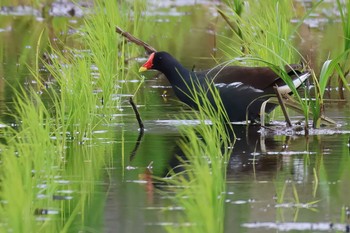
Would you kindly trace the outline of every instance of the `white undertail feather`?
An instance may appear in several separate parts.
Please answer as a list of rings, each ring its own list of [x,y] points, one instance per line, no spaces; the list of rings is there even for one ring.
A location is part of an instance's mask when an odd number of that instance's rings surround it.
[[[310,73],[306,73],[293,80],[293,83],[296,88],[298,88],[310,75]],[[284,85],[279,87],[278,88],[279,92],[282,94],[288,94],[288,93],[292,92],[292,91],[288,85]]]

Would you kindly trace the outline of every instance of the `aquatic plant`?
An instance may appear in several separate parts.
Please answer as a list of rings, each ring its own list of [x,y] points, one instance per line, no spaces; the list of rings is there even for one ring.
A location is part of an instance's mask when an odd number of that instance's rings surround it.
[[[10,230],[16,232],[22,232],[26,231],[41,232],[50,231],[54,224],[49,224],[42,225],[37,223],[34,214],[37,210],[57,207],[53,200],[49,198],[42,199],[37,197],[41,195],[51,197],[56,189],[55,178],[61,174],[59,167],[61,167],[63,154],[57,154],[56,146],[62,142],[60,139],[52,140],[53,135],[55,135],[55,125],[51,119],[50,115],[39,95],[32,89],[28,94],[22,88],[22,94],[18,93],[14,103],[16,112],[13,116],[18,125],[18,129],[14,129],[7,127],[2,129],[3,138],[6,144],[1,144],[1,155],[2,161],[1,168],[1,200],[5,202],[0,209],[0,213],[3,224],[0,224],[4,232]]]
[[[228,57],[232,57],[248,55],[253,56],[282,67],[288,63],[295,63],[297,58],[297,53],[292,44],[292,37],[295,30],[293,25],[289,23],[291,18],[293,17],[293,11],[289,10],[294,8],[290,0],[278,1],[275,0],[267,2],[263,2],[255,0],[250,0],[247,3],[242,14],[231,13],[226,15],[232,21],[239,27],[242,34],[237,41],[233,36],[232,42],[238,46],[223,45],[223,52],[227,54]],[[234,9],[231,11],[235,12],[235,7]]]
[[[107,156],[99,156],[112,149],[110,145],[106,144],[92,148],[89,143],[84,144],[78,143],[64,131],[67,127],[65,121],[58,121],[54,116],[51,109],[47,108],[41,96],[33,87],[29,91],[22,89],[22,94],[18,93],[14,103],[15,113],[13,117],[17,123],[16,129],[9,127],[1,129],[2,139],[6,142],[0,145],[2,162],[0,177],[2,181],[0,197],[4,203],[0,208],[1,223],[0,230],[6,232],[11,229],[15,232],[31,231],[36,232],[55,232],[62,229],[76,228],[79,224],[73,225],[73,221],[80,221],[80,214],[87,206],[93,197],[92,192],[96,184],[90,181],[97,180],[101,175],[101,167],[106,165]],[[67,184],[63,181],[72,177],[81,177],[81,182],[71,184],[66,180]],[[71,192],[75,200],[70,200],[71,196],[57,192],[63,189]],[[63,188],[61,182],[68,187]],[[113,155],[113,153],[106,153],[106,155]],[[59,197],[63,199],[58,202]],[[95,162],[86,162],[91,160]],[[61,221],[57,221],[61,217]]]
[[[315,101],[312,101],[310,105],[313,113],[313,127],[319,128],[321,124],[321,117],[324,111],[324,102],[323,97],[326,89],[332,78],[337,76],[338,78],[339,91],[342,99],[343,97],[343,90],[344,88],[350,91],[346,77],[349,72],[350,68],[349,63],[350,41],[350,2],[346,3],[345,7],[343,7],[342,3],[338,0],[336,2],[339,10],[342,28],[343,30],[343,50],[338,54],[333,54],[333,58],[327,60],[323,63],[318,79],[317,79],[313,73],[313,78],[315,86]]]
[[[116,87],[118,80],[122,80],[122,73],[124,69],[124,47],[122,41],[118,39],[114,32],[113,26],[117,24],[122,20],[120,12],[122,9],[116,2],[110,1],[105,2],[101,1],[94,2],[96,14],[94,15],[89,15],[85,21],[85,24],[83,28],[84,35],[83,40],[90,53],[91,59],[91,63],[95,66],[98,75],[95,80],[96,86],[96,94],[103,103],[101,106],[107,109],[113,106],[118,105],[118,101],[113,100],[113,96],[118,90]]]
[[[78,50],[64,46],[63,51],[57,49],[55,44],[51,44],[50,50],[45,52],[49,55],[46,60],[40,60],[41,39],[45,33],[41,33],[37,44],[35,65],[30,64],[31,75],[34,85],[29,84],[15,91],[14,108],[13,116],[16,128],[7,127],[2,129],[1,160],[1,199],[3,203],[0,208],[1,224],[1,231],[26,232],[57,232],[61,230],[65,232],[73,228],[84,228],[92,212],[88,211],[93,197],[92,192],[96,185],[93,181],[99,178],[101,174],[101,167],[108,165],[109,156],[113,155],[112,150],[113,146],[109,144],[93,147],[94,144],[98,145],[93,131],[104,128],[103,123],[109,121],[111,114],[119,107],[121,99],[115,97],[121,92],[121,88],[115,88],[120,80],[125,79],[125,72],[121,72],[125,69],[123,43],[114,32],[114,25],[130,22],[121,7],[126,7],[127,3],[107,2],[105,6],[102,1],[97,1],[96,5],[95,14],[88,17],[85,27],[82,31],[87,33],[76,39],[86,41],[84,49]],[[58,177],[76,178],[80,177],[83,181],[77,185],[69,184],[75,200],[66,199],[61,202],[53,199],[57,194],[59,184]],[[52,210],[58,213],[46,218],[46,214]],[[42,62],[47,72],[42,74]],[[111,132],[105,136],[113,137]],[[81,213],[90,213],[82,216]],[[37,221],[41,216],[43,220]]]
[[[339,64],[347,55],[347,53],[342,53],[342,54],[334,59],[325,61],[322,67],[321,71],[319,75],[319,79],[316,78],[314,72],[313,74],[313,78],[315,85],[315,101],[310,102],[310,106],[312,110],[313,114],[313,127],[315,128],[319,128],[321,124],[321,116],[323,115],[324,109],[324,105],[323,96],[329,82],[329,80],[335,72],[339,74],[338,75],[343,83],[347,83],[345,76]],[[350,89],[346,84],[346,88],[350,91]]]
[[[224,124],[222,118],[228,119],[223,107],[218,93],[216,89],[212,87],[208,91],[212,93],[218,109],[214,109],[211,103],[207,100],[203,100],[203,96],[207,96],[207,91],[199,87],[191,96],[195,102],[199,105],[199,110],[194,113],[193,119],[199,120],[199,124],[193,127],[184,126],[178,127],[182,136],[179,146],[185,155],[186,159],[180,159],[180,165],[185,171],[178,173],[169,173],[173,175],[169,179],[165,179],[166,183],[171,185],[176,193],[175,203],[183,208],[178,219],[179,223],[179,227],[166,227],[168,232],[224,232],[224,224],[226,180],[226,168],[234,140],[231,125]],[[186,115],[187,120],[190,115]]]
[[[348,61],[350,49],[350,18],[349,14],[346,14],[345,9],[339,0],[337,0],[337,3],[340,14],[343,30],[344,43],[343,44],[343,51],[338,54],[333,55],[333,58],[326,60],[323,64],[319,75],[317,78],[314,71],[312,71],[312,76],[315,87],[315,100],[310,102],[309,106],[312,114],[313,120],[313,127],[318,129],[321,125],[322,118],[324,111],[324,94],[326,89],[332,78],[338,76],[339,91],[342,97],[344,86],[346,90],[350,90],[346,77],[349,71],[350,67],[348,66],[349,62]],[[350,9],[350,4],[349,2],[345,5],[348,12]],[[315,9],[322,1],[321,1],[312,9]],[[309,95],[308,98],[312,98]]]
[[[320,128],[323,109],[323,94],[330,77],[335,70],[339,75],[341,83],[347,83],[345,77],[344,73],[341,73],[339,68],[336,68],[336,62],[346,61],[348,50],[337,57],[328,71],[328,63],[327,61],[321,71],[320,77],[316,78],[314,71],[310,70],[316,89],[315,101],[312,100],[308,90],[305,89],[304,96],[300,96],[294,87],[293,83],[289,80],[287,75],[282,68],[290,63],[296,63],[298,59],[302,59],[305,65],[307,63],[297,50],[293,45],[293,38],[297,35],[297,31],[303,20],[311,14],[321,3],[321,1],[314,5],[303,17],[297,25],[293,26],[290,21],[293,16],[293,5],[292,1],[269,1],[269,3],[260,3],[253,0],[249,2],[255,7],[248,8],[243,15],[239,17],[235,14],[230,17],[240,25],[242,34],[241,39],[237,42],[242,44],[243,49],[239,50],[235,47],[224,47],[229,57],[231,53],[241,56],[248,56],[240,60],[250,63],[250,61],[263,63],[275,70],[291,89],[294,95],[293,104],[287,104],[286,106],[298,111],[302,111],[305,119],[305,132],[307,133],[310,115],[313,119],[313,128]],[[346,33],[346,20],[343,13],[341,13],[344,31]],[[345,34],[345,49],[347,40]],[[270,102],[277,103],[272,98]],[[261,119],[265,119],[264,114]],[[235,62],[240,59],[234,59]],[[260,13],[255,12],[257,9]],[[262,115],[265,112],[261,111]]]
[[[339,87],[342,99],[343,97],[343,90],[344,86],[348,88],[348,83],[344,77],[345,77],[349,74],[350,70],[349,54],[350,50],[350,2],[348,1],[343,5],[340,0],[336,0],[337,4],[340,15],[341,23],[343,31],[343,53],[346,53],[341,61],[339,61],[340,65],[340,68],[343,74],[343,75],[338,74],[339,80],[338,79],[339,85]]]
[[[243,57],[240,59],[233,59],[232,62],[243,62],[247,65],[252,65],[263,64],[268,66],[274,70],[286,83],[291,89],[304,114],[306,121],[306,125],[308,125],[308,116],[309,112],[308,107],[309,103],[302,98],[296,90],[288,75],[284,70],[285,66],[291,63],[296,63],[302,57],[293,45],[293,37],[296,33],[298,26],[294,26],[289,22],[294,15],[293,10],[293,4],[290,0],[264,2],[252,0],[247,5],[243,15],[234,14],[228,15],[240,28],[241,36],[237,35],[239,39],[231,38],[238,46],[232,46],[224,45],[223,50],[230,57],[234,56]],[[265,118],[263,114],[262,118]]]
[[[336,0],[337,4],[340,15],[341,23],[343,31],[343,52],[347,52],[346,56],[344,58],[342,66],[342,69],[345,75],[346,76],[349,72],[350,69],[349,62],[346,61],[349,57],[348,51],[350,50],[350,3],[348,0],[345,4],[345,8],[344,6],[341,2],[340,0]]]

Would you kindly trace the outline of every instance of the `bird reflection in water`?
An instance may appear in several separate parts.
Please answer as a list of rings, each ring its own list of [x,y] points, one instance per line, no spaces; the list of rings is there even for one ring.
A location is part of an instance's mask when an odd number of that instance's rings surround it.
[[[237,176],[243,176],[250,179],[253,177],[258,177],[260,173],[263,173],[265,178],[267,176],[274,177],[277,171],[281,169],[282,165],[282,155],[278,152],[282,152],[288,147],[284,146],[289,143],[289,137],[286,137],[285,141],[276,141],[273,136],[262,136],[259,132],[260,126],[256,126],[252,125],[248,126],[244,125],[233,125],[236,138],[228,164],[227,171],[227,179],[237,178]],[[187,160],[185,154],[175,142],[173,149],[169,150],[170,156],[165,155],[163,156],[169,158],[167,165],[162,174],[156,174],[156,176],[168,177],[171,174],[182,172],[184,168],[180,165]],[[154,188],[163,185],[154,181],[152,171],[152,166],[148,166],[139,177],[146,183],[145,187],[150,199],[152,199]],[[138,149],[142,143],[142,139],[138,138],[135,148],[132,152],[130,159],[133,159],[138,156]],[[233,135],[230,135],[233,142]],[[198,140],[201,140],[199,136]]]

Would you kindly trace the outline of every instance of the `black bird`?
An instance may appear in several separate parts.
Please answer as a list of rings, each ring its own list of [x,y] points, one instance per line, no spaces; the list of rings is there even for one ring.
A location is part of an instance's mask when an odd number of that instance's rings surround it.
[[[196,72],[190,71],[181,65],[176,59],[166,52],[155,52],[149,55],[147,62],[142,65],[139,70],[141,72],[151,69],[157,70],[163,73],[169,81],[177,97],[183,102],[195,109],[198,109],[197,103],[192,100],[193,92],[199,90],[199,86],[204,90],[208,89],[208,85],[213,85],[217,88],[225,109],[231,122],[242,121],[246,120],[246,112],[249,120],[254,121],[259,119],[260,108],[262,103],[275,94],[273,87],[277,84],[280,93],[292,93],[291,89],[286,84],[270,67],[254,67],[232,66],[219,66],[209,70]],[[297,88],[309,77],[310,73],[300,71],[301,66],[293,64],[286,67],[286,71],[292,80],[296,88]],[[265,107],[267,113],[271,112],[277,105],[273,104],[269,104]],[[215,104],[211,92],[207,91],[207,97],[215,108]]]

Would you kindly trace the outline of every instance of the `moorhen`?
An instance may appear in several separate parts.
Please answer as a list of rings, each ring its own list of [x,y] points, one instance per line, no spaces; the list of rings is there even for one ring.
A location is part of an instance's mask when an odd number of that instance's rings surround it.
[[[199,90],[198,86],[205,90],[208,89],[208,85],[213,85],[217,88],[225,109],[231,122],[244,121],[248,116],[248,120],[255,121],[259,119],[260,108],[262,103],[275,94],[273,87],[277,84],[280,93],[291,93],[291,89],[286,84],[273,70],[267,67],[254,67],[232,66],[219,66],[209,70],[196,72],[190,71],[183,67],[176,59],[166,52],[153,52],[149,57],[147,61],[140,67],[139,72],[142,72],[151,69],[157,70],[163,73],[169,81],[177,97],[183,102],[195,109],[198,109],[197,104],[193,101],[191,92]],[[290,65],[286,67],[286,71],[292,80],[296,88],[297,88],[309,77],[310,73],[300,71],[301,65]],[[265,109],[267,113],[271,112],[277,105],[268,103]],[[213,106],[216,106],[210,91],[207,91],[207,97]]]

